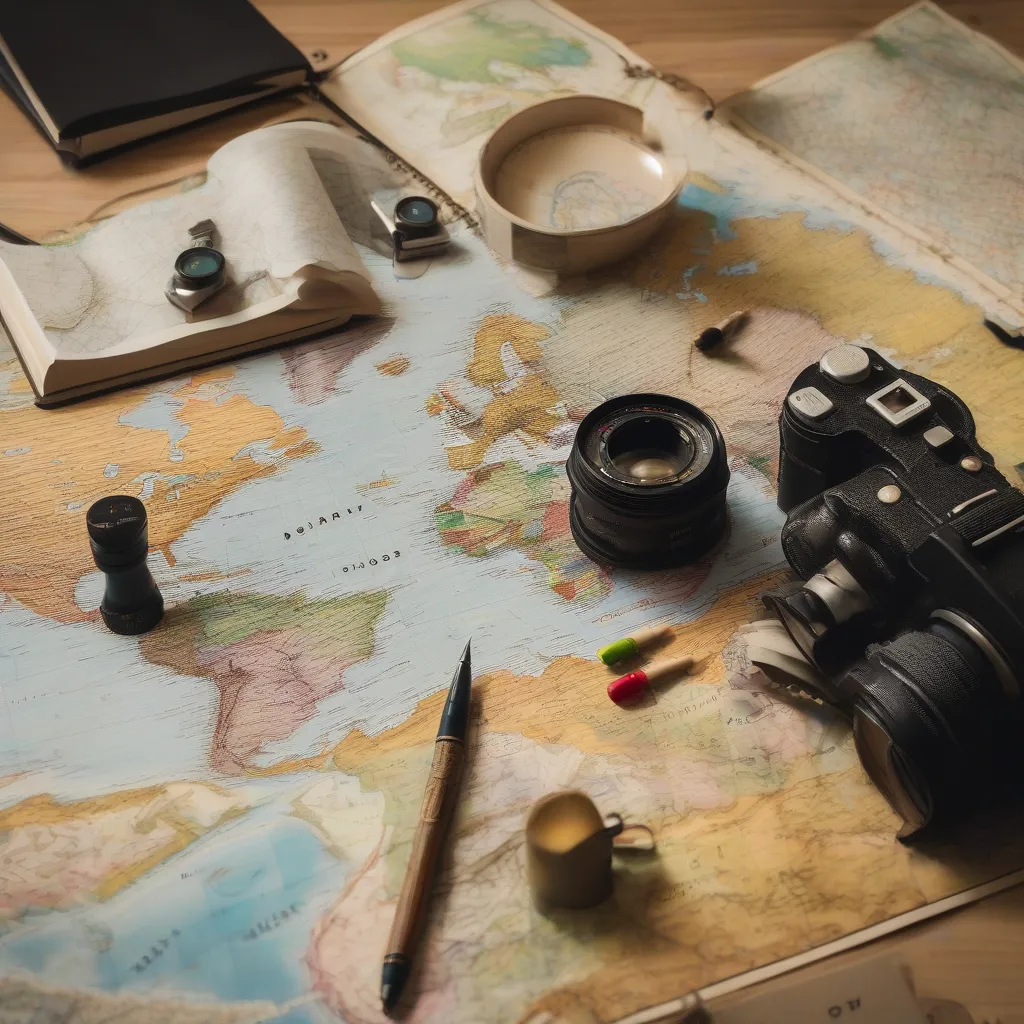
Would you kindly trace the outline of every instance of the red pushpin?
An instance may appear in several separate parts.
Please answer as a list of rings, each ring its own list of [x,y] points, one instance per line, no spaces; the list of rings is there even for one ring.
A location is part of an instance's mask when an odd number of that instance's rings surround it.
[[[626,703],[639,697],[649,685],[669,676],[688,672],[694,661],[687,657],[656,662],[645,670],[640,670],[628,673],[608,684],[607,692],[612,701],[618,704]]]

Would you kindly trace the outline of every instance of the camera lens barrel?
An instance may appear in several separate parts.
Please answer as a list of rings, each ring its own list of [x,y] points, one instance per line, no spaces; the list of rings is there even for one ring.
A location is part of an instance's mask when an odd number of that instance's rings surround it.
[[[695,561],[720,539],[727,525],[726,492],[730,474],[724,440],[713,419],[697,407],[674,397],[657,394],[635,394],[613,399],[597,407],[582,420],[565,469],[571,485],[570,526],[576,543],[587,556],[600,563],[638,569],[668,568]]]
[[[949,621],[933,617],[922,630],[902,634],[887,644],[868,646],[864,659],[853,665],[839,684],[854,709],[858,750],[868,774],[907,821],[907,834],[927,824],[941,808],[963,804],[981,780],[998,778],[995,767],[1007,745],[1015,742],[1006,734],[1009,719],[1005,697],[992,662],[968,634]],[[856,727],[857,715],[872,723],[872,733],[885,738],[882,744],[866,742],[864,731]]]

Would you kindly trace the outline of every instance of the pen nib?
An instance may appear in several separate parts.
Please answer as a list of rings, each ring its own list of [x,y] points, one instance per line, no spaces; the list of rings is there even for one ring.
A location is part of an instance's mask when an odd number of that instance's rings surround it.
[[[472,675],[470,642],[467,643],[452,679],[437,735],[464,742],[466,737],[471,695]]]
[[[391,959],[385,961],[382,971],[381,988],[381,1000],[383,1011],[389,1015],[399,1002],[410,972],[410,961],[402,955],[393,954]]]

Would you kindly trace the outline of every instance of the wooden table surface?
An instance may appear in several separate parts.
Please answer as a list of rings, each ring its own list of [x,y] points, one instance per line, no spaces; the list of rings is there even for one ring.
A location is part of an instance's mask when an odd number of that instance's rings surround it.
[[[824,47],[849,39],[905,6],[900,0],[679,0],[565,0],[575,12],[620,39],[663,70],[684,74],[720,99]],[[128,191],[164,182],[202,168],[208,155],[231,138],[262,123],[267,110],[245,113],[146,146],[78,173],[63,167],[31,124],[4,95],[0,94],[0,221],[33,238],[86,219],[101,204]],[[325,49],[333,63],[396,26],[443,5],[442,0],[257,0],[258,7],[303,50]],[[1024,4],[1017,0],[959,0],[944,4],[949,11],[1024,54]]]
[[[578,14],[617,37],[660,68],[685,75],[719,99],[822,48],[854,36],[905,6],[895,0],[688,0],[562,0]],[[245,113],[161,141],[81,172],[64,168],[44,140],[6,97],[0,94],[0,221],[32,237],[87,219],[100,204],[131,191],[155,185],[201,168],[210,153],[229,139],[265,121],[267,110]],[[886,949],[897,948],[914,968],[919,993],[965,1002],[979,1024],[1024,1024],[1024,888],[1019,888],[886,941]],[[258,0],[258,5],[277,26],[304,50],[325,49],[332,60],[339,59],[390,29],[443,4],[430,0]],[[1024,4],[1017,0],[959,0],[943,4],[949,11],[1024,55]]]

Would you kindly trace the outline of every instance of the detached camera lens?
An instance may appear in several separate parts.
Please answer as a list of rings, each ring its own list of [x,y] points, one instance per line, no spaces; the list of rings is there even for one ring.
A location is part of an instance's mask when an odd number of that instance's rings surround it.
[[[616,398],[594,409],[581,423],[566,468],[571,486],[570,523],[575,542],[586,555],[598,562],[634,568],[666,568],[696,560],[722,536],[726,526],[726,488],[730,477],[724,441],[714,421],[697,407],[669,396],[645,394]]]
[[[619,474],[640,485],[655,485],[681,474],[692,462],[695,452],[688,435],[670,420],[652,416],[638,416],[625,419],[612,428],[607,437],[607,455],[611,464]]]
[[[424,197],[406,197],[398,202],[395,207],[395,222],[408,228],[424,230],[432,227],[436,224],[438,217],[438,207],[431,200]]]
[[[187,249],[179,255],[175,262],[175,272],[187,286],[194,288],[204,287],[216,282],[223,271],[224,257],[218,250],[204,246]]]

